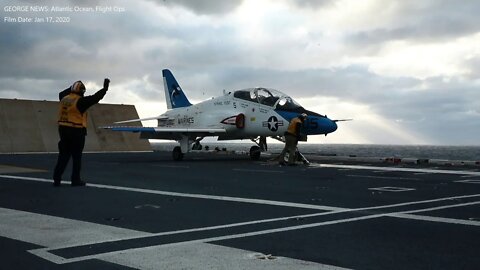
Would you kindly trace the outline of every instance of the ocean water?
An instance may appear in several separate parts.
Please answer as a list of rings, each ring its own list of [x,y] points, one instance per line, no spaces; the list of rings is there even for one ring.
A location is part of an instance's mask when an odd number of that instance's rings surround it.
[[[437,159],[471,161],[480,161],[480,146],[446,146],[424,145],[384,145],[362,144],[317,144],[299,143],[299,149],[302,153],[311,154],[345,156],[368,157],[387,157]],[[202,142],[203,147],[208,146],[212,151],[216,146],[220,149],[226,148],[229,151],[247,151],[255,144],[246,142],[233,143],[231,142],[220,142],[206,143]],[[151,142],[152,148],[158,151],[171,151],[177,144],[173,142]],[[283,149],[284,145],[280,143],[269,143],[268,150],[274,153],[280,152]]]

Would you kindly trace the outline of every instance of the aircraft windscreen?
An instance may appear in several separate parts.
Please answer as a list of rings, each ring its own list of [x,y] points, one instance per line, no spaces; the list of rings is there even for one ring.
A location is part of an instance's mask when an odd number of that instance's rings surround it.
[[[277,110],[278,109],[290,110],[300,108],[302,107],[289,96],[277,90],[271,89],[262,89],[264,90],[270,95],[275,98],[274,104],[270,105],[272,106],[276,106]],[[259,93],[263,93],[263,91],[261,92],[259,89]]]
[[[282,96],[277,93],[278,92],[273,91],[273,93],[270,89],[262,88],[250,88],[252,89],[248,89],[238,90],[234,92],[234,97],[245,100],[273,107],[278,100]]]
[[[278,109],[289,110],[295,110],[303,107],[300,105],[294,100],[291,97],[287,96],[283,96],[278,103],[276,108]]]
[[[264,88],[251,88],[249,89],[238,90],[234,92],[234,97],[253,102],[259,103],[267,106],[274,107],[285,110],[295,110],[302,107],[297,103],[290,97],[279,91],[274,89]]]
[[[278,99],[279,101],[280,96],[276,93],[264,88],[257,88],[256,91],[258,102],[265,105],[273,107],[277,101]]]

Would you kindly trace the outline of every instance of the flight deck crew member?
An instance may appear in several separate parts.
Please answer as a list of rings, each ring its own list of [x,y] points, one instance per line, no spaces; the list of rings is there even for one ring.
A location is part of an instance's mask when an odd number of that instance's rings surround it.
[[[295,153],[297,148],[298,142],[301,136],[301,131],[303,124],[307,117],[306,113],[302,113],[302,114],[292,119],[289,124],[288,128],[284,135],[285,137],[285,146],[279,158],[279,163],[283,165],[285,164],[284,157],[287,152],[289,153],[288,161],[288,165],[294,165],[295,163],[296,157]]]
[[[60,186],[63,173],[71,157],[73,161],[71,180],[71,186],[84,186],[87,184],[80,178],[82,152],[83,152],[85,141],[85,137],[87,133],[87,110],[93,105],[98,103],[105,95],[109,87],[110,80],[105,77],[103,88],[90,96],[84,96],[86,89],[84,84],[80,81],[75,82],[72,86],[60,92],[59,95],[60,104],[58,116],[58,128],[60,139],[58,145],[59,153],[53,176],[54,186]]]

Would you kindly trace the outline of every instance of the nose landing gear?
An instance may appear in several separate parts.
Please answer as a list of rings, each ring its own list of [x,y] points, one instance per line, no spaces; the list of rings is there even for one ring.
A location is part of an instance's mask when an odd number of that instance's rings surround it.
[[[172,152],[172,157],[174,161],[179,161],[183,160],[184,154],[182,153],[181,148],[180,146],[176,146],[176,148],[175,146]]]
[[[251,139],[251,141],[258,145],[256,146],[252,146],[249,153],[252,160],[259,160],[261,153],[267,151],[268,147],[267,146],[266,138],[265,136],[261,136],[257,138],[259,139]]]
[[[259,160],[261,152],[261,150],[259,146],[252,146],[250,149],[249,155],[250,153],[250,158],[253,160]]]

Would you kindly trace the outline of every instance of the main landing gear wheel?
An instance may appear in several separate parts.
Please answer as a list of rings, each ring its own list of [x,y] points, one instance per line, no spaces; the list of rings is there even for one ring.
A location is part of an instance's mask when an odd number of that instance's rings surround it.
[[[261,151],[260,148],[261,147],[256,146],[252,146],[250,149],[250,158],[253,160],[259,160]]]
[[[174,161],[180,161],[182,160],[184,155],[183,154],[181,150],[181,147],[180,146],[176,146],[176,148],[175,146],[172,152],[172,156]]]

